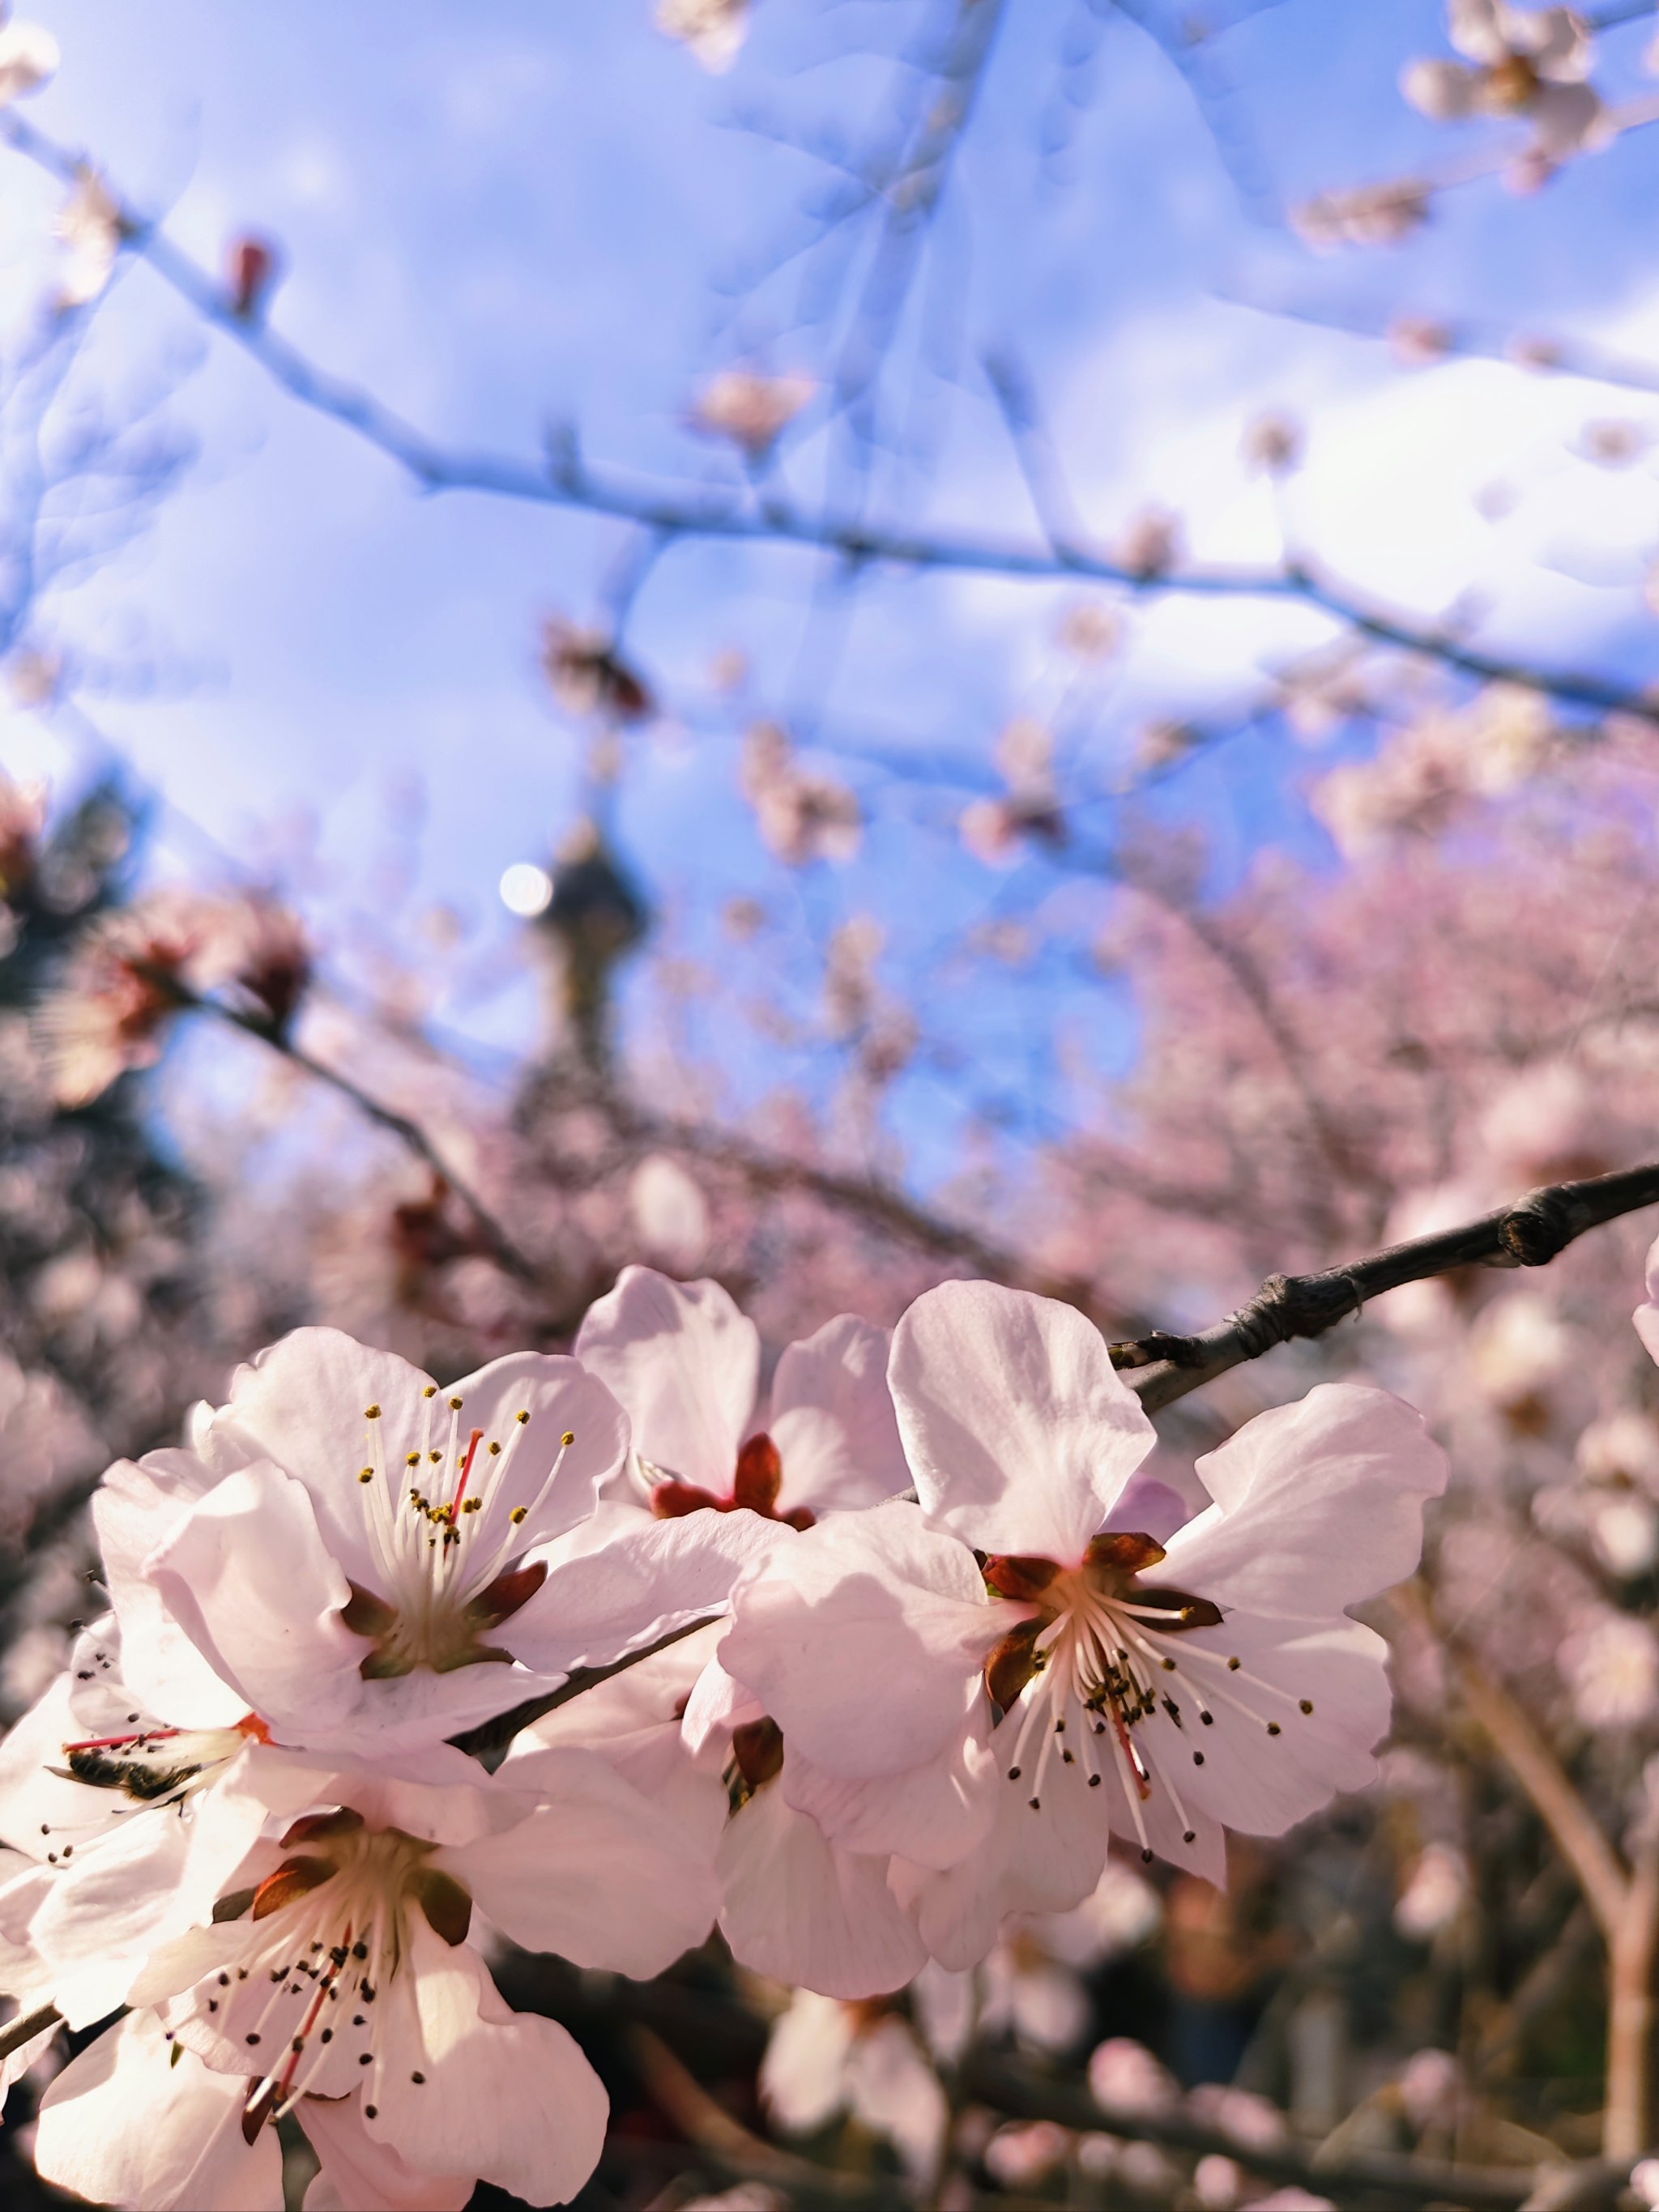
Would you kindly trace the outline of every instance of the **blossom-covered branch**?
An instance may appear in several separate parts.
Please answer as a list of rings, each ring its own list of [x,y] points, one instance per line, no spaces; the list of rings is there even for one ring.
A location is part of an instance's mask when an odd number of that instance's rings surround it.
[[[1159,1332],[1112,1347],[1115,1363],[1126,1370],[1143,1405],[1154,1411],[1287,1340],[1317,1337],[1386,1291],[1472,1266],[1510,1267],[1545,1266],[1584,1231],[1659,1201],[1659,1164],[1547,1186],[1454,1229],[1401,1243],[1362,1260],[1310,1274],[1272,1276],[1254,1299],[1224,1321],[1193,1336]]]
[[[1368,641],[1403,649],[1480,682],[1512,683],[1572,707],[1659,722],[1659,706],[1645,690],[1587,671],[1548,667],[1471,647],[1443,625],[1425,624],[1370,604],[1300,554],[1267,567],[1185,564],[1115,556],[1086,534],[1053,536],[1037,544],[981,532],[916,530],[801,507],[770,483],[758,495],[645,485],[589,464],[568,429],[556,434],[542,464],[486,452],[446,448],[381,404],[372,393],[318,367],[175,245],[159,225],[130,207],[98,179],[112,237],[143,257],[193,309],[240,343],[296,401],[338,422],[387,454],[427,492],[468,491],[597,513],[635,524],[661,540],[703,538],[801,546],[838,554],[849,564],[966,572],[1036,581],[1079,580],[1113,585],[1134,593],[1291,600],[1317,609]],[[83,182],[87,164],[13,112],[0,115],[0,135],[19,152],[67,181]]]

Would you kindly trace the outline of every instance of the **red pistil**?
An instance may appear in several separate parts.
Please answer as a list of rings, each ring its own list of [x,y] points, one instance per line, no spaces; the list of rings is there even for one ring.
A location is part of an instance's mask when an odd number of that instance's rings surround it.
[[[1108,1717],[1134,1778],[1138,1797],[1144,1802],[1152,1796],[1151,1781],[1133,1741],[1117,1699],[1113,1698],[1108,1707]]]
[[[106,1737],[66,1743],[62,1747],[65,1753],[114,1748],[176,1738],[184,1732],[179,1729],[159,1728]]]
[[[454,1498],[449,1508],[451,1525],[454,1525],[456,1517],[459,1512],[477,1451],[484,1434],[483,1429],[475,1428],[471,1432],[465,1458]]]
[[[242,2116],[242,2134],[251,2146],[266,2121],[289,2096],[304,2055],[305,2049],[341,1969],[334,1963],[320,1978],[280,2075],[273,2078],[264,2090],[250,2094]],[[353,1941],[353,1928],[348,1923],[342,1940],[348,1950]]]

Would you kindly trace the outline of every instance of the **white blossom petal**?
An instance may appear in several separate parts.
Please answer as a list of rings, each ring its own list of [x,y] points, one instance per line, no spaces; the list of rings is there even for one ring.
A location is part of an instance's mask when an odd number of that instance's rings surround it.
[[[1155,1439],[1152,1425],[1134,1394],[1113,1369],[1105,1340],[1085,1316],[1066,1305],[986,1282],[951,1282],[927,1292],[909,1308],[895,1331],[890,1374],[901,1432],[919,1498],[930,1522],[991,1553],[1037,1554],[1068,1564],[1079,1559]]]
[[[358,1672],[366,1646],[339,1618],[352,1593],[346,1576],[324,1544],[312,1498],[302,1485],[270,1463],[256,1463],[227,1476],[186,1514],[151,1557],[148,1576],[217,1674],[237,1690],[244,1705],[278,1727],[291,1721],[313,1735],[343,1720],[361,1703],[364,1686]]]
[[[532,1723],[520,1734],[499,1771],[501,1780],[513,1784],[539,1751],[573,1747],[594,1751],[669,1818],[689,1855],[711,1862],[728,1814],[727,1792],[719,1773],[696,1761],[682,1735],[681,1711],[719,1641],[717,1624],[632,1665]]]
[[[1468,116],[1474,111],[1480,82],[1479,73],[1455,62],[1437,59],[1416,59],[1407,65],[1401,76],[1401,92],[1408,103],[1432,120],[1449,120]]]
[[[1644,1347],[1656,1361],[1659,1363],[1659,1238],[1649,1249],[1645,1263],[1646,1297],[1632,1316],[1633,1323]]]
[[[788,1509],[805,1505],[814,1512],[866,1507],[908,1489],[911,1481],[886,1376],[890,1336],[858,1317],[843,1314],[782,1352],[773,1382],[768,1430],[781,1455],[783,1474],[781,1503]]]
[[[46,28],[29,21],[16,19],[0,27],[0,105],[6,105],[40,88],[55,75],[62,60],[58,41]]]
[[[720,1905],[720,1891],[710,1866],[688,1853],[674,1822],[592,1752],[568,1748],[532,1753],[513,1763],[503,1777],[517,1789],[533,1788],[550,1801],[526,1820],[435,1857],[471,1894],[477,1905],[510,1940],[528,1949],[556,1952],[578,1966],[607,1968],[644,1979],[664,1971],[684,1952],[707,1939]]]
[[[302,2099],[297,2115],[320,2160],[320,2171],[307,2188],[303,2212],[463,2212],[476,2191],[475,2176],[431,2174],[408,2166],[392,2144],[371,2138],[362,2117],[361,2095],[336,2100]]]
[[[647,1647],[675,1628],[726,1606],[740,1571],[783,1543],[797,1540],[794,1530],[741,1509],[726,1514],[707,1510],[660,1521],[623,1504],[605,1503],[584,1524],[545,1552],[550,1571],[542,1587],[499,1633],[498,1639],[526,1663],[551,1674],[610,1663],[631,1650]]]
[[[1510,35],[1515,13],[1501,0],[1447,0],[1448,38],[1454,47],[1468,60],[1487,67],[1506,60],[1510,50]]]
[[[154,1454],[138,1464],[123,1461],[108,1470],[91,1504],[106,1585],[122,1636],[122,1675],[140,1705],[184,1727],[216,1727],[233,1724],[247,1707],[234,1689],[220,1676],[171,1613],[161,1593],[144,1571],[153,1553],[211,1486],[213,1477],[191,1453],[168,1452]]]
[[[896,1500],[855,1515],[835,1516],[778,1548],[738,1586],[733,1598],[733,1625],[720,1645],[721,1667],[752,1692],[784,1733],[814,1765],[848,1778],[892,1775],[935,1759],[960,1731],[967,1685],[1014,1616],[1012,1607],[990,1606],[974,1554],[953,1538],[928,1530],[915,1507]]]
[[[412,2166],[437,2174],[470,2173],[542,2208],[574,2197],[594,2169],[603,2144],[609,2106],[605,2089],[572,2037],[554,2021],[507,2008],[471,1948],[444,1945],[417,1915],[410,1923],[405,1965],[386,1987],[387,2057],[373,2075],[376,2118],[364,2121],[372,2140],[392,2146]]]
[[[788,2008],[774,2024],[759,2072],[758,2087],[763,2101],[774,2124],[797,2134],[814,2134],[843,2106],[845,2067],[856,2033],[858,2014],[848,2002],[807,1990],[796,1990]]]
[[[903,1987],[927,1956],[914,1925],[887,1887],[888,1860],[841,1851],[830,1844],[810,1817],[793,1810],[773,1783],[759,1789],[729,1822],[715,1862],[726,1894],[719,1923],[736,1960],[753,1971],[830,1996],[856,1999]]]
[[[738,1446],[747,1431],[759,1383],[759,1334],[719,1284],[708,1279],[682,1285],[645,1267],[625,1267],[613,1290],[588,1310],[576,1340],[576,1358],[611,1389],[631,1419],[635,1449],[665,1474],[723,1496],[730,1493]]]
[[[136,2011],[79,2054],[52,2082],[41,2100],[34,2158],[41,2178],[97,2203],[118,2204],[144,2212],[283,2212],[282,2156],[274,2132],[261,2130],[252,2146],[244,2142],[240,2124],[246,2084],[241,2076],[213,2072],[190,2051],[179,2055],[153,2013]]]
[[[1236,1613],[1217,1629],[1199,1629],[1166,1640],[1177,1668],[1167,1679],[1185,1717],[1179,1729],[1162,1708],[1135,1728],[1135,1743],[1152,1775],[1154,1797],[1170,1782],[1187,1807],[1243,1832],[1275,1836],[1326,1804],[1337,1791],[1363,1789],[1375,1778],[1372,1748],[1389,1729],[1391,1707],[1384,1642],[1373,1631],[1347,1619],[1312,1626]],[[1200,1705],[1214,1717],[1207,1726],[1194,1719]]]
[[[1220,1604],[1289,1618],[1322,1620],[1400,1581],[1414,1570],[1421,1553],[1423,1502],[1443,1492],[1449,1469],[1418,1411],[1386,1392],[1354,1382],[1318,1385],[1301,1401],[1261,1413],[1197,1467],[1216,1504],[1169,1538],[1166,1558],[1152,1578]]]
[[[900,1899],[911,1908],[927,1953],[945,1967],[965,1969],[987,1956],[1006,1917],[1014,1913],[1063,1911],[1079,1904],[1096,1888],[1106,1860],[1110,1832],[1104,1790],[1089,1790],[1081,1768],[1055,1765],[1042,1790],[1040,1810],[1030,1809],[1027,1788],[1012,1785],[999,1772],[987,1784],[993,1805],[994,1820],[981,1848],[960,1865],[940,1872],[896,1863],[893,1886]]]
[[[814,1817],[826,1835],[843,1849],[872,1856],[898,1856],[937,1868],[957,1863],[977,1848],[991,1824],[992,1807],[982,1781],[994,1761],[990,1747],[989,1717],[979,1679],[975,1675],[968,1686],[966,1722],[934,1759],[895,1775],[848,1778],[825,1773],[792,1747],[779,1786],[793,1807]]]

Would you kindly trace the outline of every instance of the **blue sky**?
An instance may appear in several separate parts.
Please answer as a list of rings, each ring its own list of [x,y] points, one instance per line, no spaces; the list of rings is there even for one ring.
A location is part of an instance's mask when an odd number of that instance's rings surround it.
[[[1587,416],[1659,422],[1654,400],[1479,361],[1402,373],[1382,346],[1316,326],[1410,311],[1581,337],[1659,360],[1659,310],[1649,244],[1659,143],[1642,131],[1524,200],[1489,182],[1463,188],[1423,237],[1395,252],[1317,258],[1285,227],[1284,208],[1316,190],[1391,174],[1462,143],[1413,115],[1394,88],[1407,55],[1444,51],[1436,6],[1413,0],[1279,0],[1212,44],[1207,115],[1165,54],[1130,22],[1073,0],[1014,0],[946,197],[921,289],[927,339],[896,349],[891,388],[913,449],[883,465],[874,501],[948,521],[1018,527],[1030,511],[977,364],[986,349],[1016,348],[1044,403],[1079,507],[1108,536],[1151,498],[1178,509],[1204,556],[1271,557],[1272,502],[1237,464],[1240,430],[1261,407],[1288,406],[1310,423],[1309,465],[1291,489],[1294,528],[1352,584],[1425,613],[1479,590],[1492,642],[1643,671],[1652,657],[1636,588],[1656,545],[1650,461],[1615,477],[1573,455]],[[647,0],[393,3],[35,0],[65,53],[61,77],[31,108],[210,264],[243,225],[279,239],[289,264],[272,317],[284,334],[441,438],[533,455],[551,418],[574,419],[594,456],[650,474],[729,477],[729,464],[684,429],[685,403],[702,377],[738,359],[823,374],[833,327],[802,316],[830,264],[822,248],[756,287],[742,280],[793,243],[837,171],[780,139],[862,146],[915,80],[896,55],[938,16],[922,0],[762,0],[738,68],[714,80],[651,27]],[[482,945],[511,937],[493,886],[510,860],[542,857],[578,805],[578,746],[536,673],[537,626],[551,608],[583,617],[626,540],[612,523],[467,495],[425,499],[337,425],[304,414],[137,267],[101,313],[90,367],[116,391],[172,382],[171,417],[199,441],[199,458],[149,533],[49,618],[135,672],[155,653],[163,681],[88,705],[147,779],[230,849],[294,856],[314,821],[322,866],[295,879],[325,919],[349,933],[387,899],[380,854],[413,906],[441,898],[476,917]],[[852,593],[838,656],[811,648],[808,556],[688,544],[658,563],[632,615],[631,644],[686,726],[640,744],[622,796],[622,833],[665,907],[684,916],[757,884],[815,936],[860,907],[887,913],[900,965],[980,915],[1047,894],[1042,879],[986,880],[932,827],[949,809],[900,796],[854,870],[787,885],[766,868],[732,786],[733,747],[708,672],[722,647],[750,656],[750,700],[821,737],[957,759],[981,776],[999,726],[1053,696],[1054,621],[1075,593],[961,578],[887,579]],[[1147,712],[1196,709],[1238,696],[1262,665],[1327,634],[1298,611],[1172,602],[1143,612],[1081,742],[1103,777]],[[1236,866],[1263,834],[1308,836],[1293,799],[1304,760],[1245,744],[1182,795]],[[8,155],[0,242],[20,282],[52,194]],[[473,1035],[512,1042],[532,1019],[527,990],[444,1010]],[[0,759],[73,772],[55,743],[18,716],[0,720]],[[1601,81],[1640,88],[1640,24],[1606,41]],[[804,493],[821,481],[824,441],[808,434],[788,464]],[[419,786],[425,815],[413,844],[384,829]],[[988,1020],[1011,1070],[1022,1016],[1012,1001]],[[1479,503],[1497,484],[1510,493],[1501,526]]]

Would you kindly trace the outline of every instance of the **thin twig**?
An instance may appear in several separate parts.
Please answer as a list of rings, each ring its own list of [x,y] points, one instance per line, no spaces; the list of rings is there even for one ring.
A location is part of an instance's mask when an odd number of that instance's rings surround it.
[[[1435,661],[1480,683],[1511,683],[1567,705],[1659,724],[1659,702],[1644,690],[1584,671],[1550,668],[1471,647],[1437,629],[1370,604],[1303,558],[1267,568],[1195,565],[1155,574],[1126,567],[1087,540],[1036,544],[975,533],[915,531],[804,509],[774,494],[758,505],[744,492],[644,485],[592,469],[567,441],[539,465],[488,452],[444,448],[366,391],[324,370],[256,317],[238,313],[232,295],[155,224],[117,199],[123,238],[198,313],[234,339],[300,404],[335,420],[386,454],[430,494],[466,490],[628,520],[666,539],[698,538],[778,544],[832,551],[852,563],[992,574],[1012,580],[1078,580],[1112,585],[1139,596],[1247,597],[1297,603],[1320,610],[1361,636]],[[0,118],[0,139],[64,181],[76,181],[85,163],[11,110]]]
[[[1534,2168],[1479,2168],[1375,2152],[1325,2162],[1316,2151],[1287,2139],[1262,2147],[1176,2112],[1152,2112],[1101,2106],[1082,2086],[1044,2076],[1019,2062],[997,2057],[971,2056],[963,2065],[962,2087],[973,2098],[1018,2119],[1048,2119],[1078,2132],[1108,2132],[1194,2156],[1224,2155],[1268,2181],[1300,2187],[1328,2199],[1412,2204],[1443,2203],[1505,2212],[1527,2202],[1540,2179]]]
[[[1523,1790],[1577,1878],[1604,1937],[1610,1945],[1616,1942],[1631,1901],[1631,1877],[1547,1743],[1519,1703],[1500,1682],[1487,1674],[1465,1646],[1450,1644],[1450,1654],[1465,1705],[1480,1723]]]
[[[411,1117],[375,1098],[347,1075],[307,1052],[270,1022],[189,989],[171,975],[161,981],[183,1010],[207,1014],[253,1038],[349,1101],[366,1119],[394,1136],[427,1166],[471,1214],[491,1255],[507,1273],[532,1285],[541,1281],[540,1271],[514,1242],[482,1200],[444,1157],[429,1134]]]
[[[454,1746],[488,1764],[502,1753],[520,1730],[611,1678],[675,1645],[723,1617],[720,1613],[705,1615],[674,1629],[648,1646],[630,1652],[606,1665],[574,1669],[557,1689],[524,1702],[449,1740]]]
[[[646,2027],[635,2027],[629,2034],[629,2043],[647,2091],[659,2109],[695,2147],[732,2179],[758,2180],[773,2184],[802,2203],[819,2203],[864,2206],[893,2205],[894,2185],[874,2184],[787,2152],[752,2134],[720,2105],[659,2038]]]
[[[59,2021],[61,2015],[55,2005],[49,2002],[9,2022],[0,2032],[0,2061],[3,2061],[35,2037]]]
[[[1462,1226],[1391,1246],[1369,1257],[1309,1275],[1270,1277],[1255,1298],[1224,1321],[1193,1336],[1159,1332],[1112,1347],[1113,1356],[1148,1410],[1157,1410],[1283,1342],[1317,1337],[1386,1291],[1471,1266],[1544,1266],[1584,1231],[1659,1201],[1659,1164],[1647,1164],[1602,1176],[1548,1185]]]

